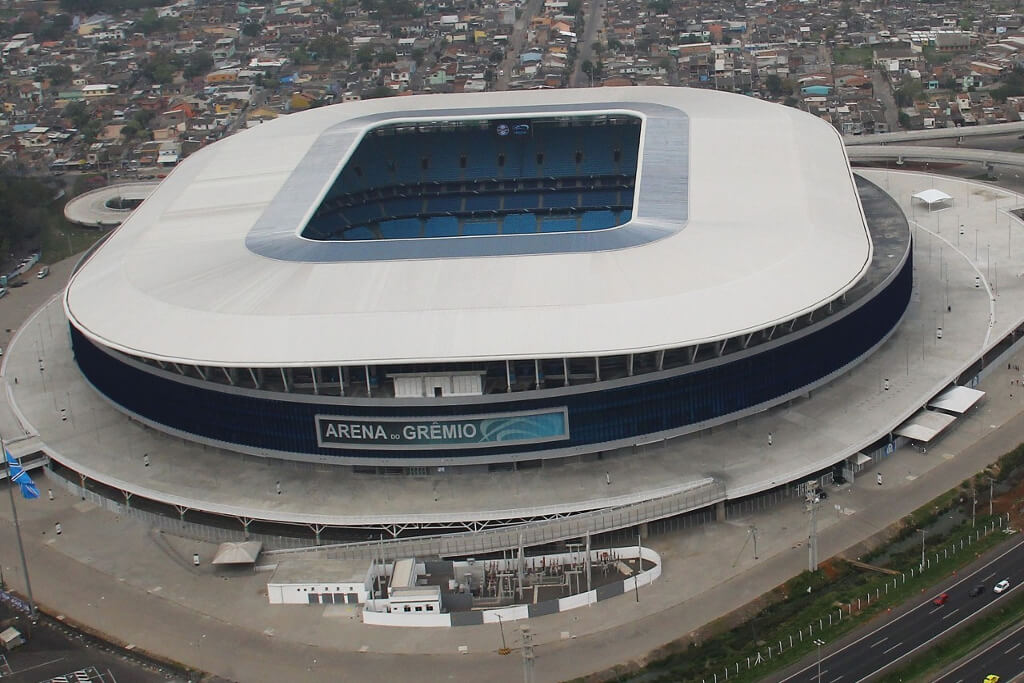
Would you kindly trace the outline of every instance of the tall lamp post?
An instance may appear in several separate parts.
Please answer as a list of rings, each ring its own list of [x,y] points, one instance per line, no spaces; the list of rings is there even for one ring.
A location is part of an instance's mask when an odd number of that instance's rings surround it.
[[[821,647],[826,643],[820,639],[816,639],[812,642],[817,646],[817,681],[820,683],[821,679]]]

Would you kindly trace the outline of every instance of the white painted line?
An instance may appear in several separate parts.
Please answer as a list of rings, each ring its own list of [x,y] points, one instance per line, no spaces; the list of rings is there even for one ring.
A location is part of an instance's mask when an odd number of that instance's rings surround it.
[[[942,617],[944,620],[952,616],[958,612],[960,608],[957,608]]]
[[[982,581],[987,581],[993,578],[996,574],[997,573],[992,573],[982,578]]]
[[[830,658],[854,646],[860,646],[865,641],[877,636],[879,632],[884,630],[921,608],[931,603],[924,602],[888,622],[830,654]],[[977,581],[974,578],[983,568],[988,566],[1008,555],[1016,551],[1022,546],[1024,546],[1024,536],[1014,544],[1014,545],[995,557],[980,569],[975,571],[968,575],[961,578],[949,588],[952,588],[969,581]],[[815,663],[811,663],[802,669],[777,682],[784,683],[797,677],[802,675],[815,667]],[[929,644],[942,635],[947,632],[943,632],[899,657],[901,659],[911,653]],[[985,609],[996,601],[992,601],[980,609]],[[1019,584],[1010,589],[1012,590],[1022,584]],[[868,677],[878,672],[876,671],[871,673]],[[955,627],[953,624],[947,631]],[[890,662],[887,666],[894,662]]]
[[[835,683],[844,677],[841,675],[833,679],[832,680],[830,683]]]
[[[872,648],[877,646],[883,643],[888,640],[888,637],[885,637],[880,640],[869,646]]]
[[[883,654],[887,654],[893,650],[901,646],[902,645],[902,641],[895,645],[883,651]]]
[[[1012,646],[1003,653],[1008,654],[1020,646],[1021,645],[1020,641]]]
[[[929,615],[933,614],[942,609],[942,606],[939,606],[929,612]]]
[[[1003,645],[1009,639],[1013,637],[1024,629],[1024,623],[1017,627],[1017,628],[994,643],[984,650],[977,652],[974,656],[967,660],[963,661],[957,671],[961,670],[967,665],[985,655],[999,646]],[[1024,654],[1017,659],[1024,660]],[[956,682],[963,683],[963,679]],[[935,683],[942,678],[936,679]],[[950,672],[949,675],[955,672]]]

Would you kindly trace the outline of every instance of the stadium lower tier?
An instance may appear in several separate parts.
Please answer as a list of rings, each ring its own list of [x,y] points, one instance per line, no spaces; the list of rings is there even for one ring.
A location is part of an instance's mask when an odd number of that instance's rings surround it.
[[[71,337],[77,364],[92,386],[125,413],[157,429],[192,440],[254,455],[352,465],[453,465],[488,464],[562,457],[598,452],[692,432],[743,417],[809,391],[849,369],[885,339],[900,321],[910,300],[912,285],[912,252],[908,245],[899,266],[860,300],[798,332],[757,347],[687,367],[604,382],[510,394],[421,399],[361,398],[277,394],[215,384],[165,372],[98,345],[71,325]]]

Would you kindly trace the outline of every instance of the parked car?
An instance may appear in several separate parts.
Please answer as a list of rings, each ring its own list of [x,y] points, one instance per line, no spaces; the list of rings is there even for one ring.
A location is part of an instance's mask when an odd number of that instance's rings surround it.
[[[37,279],[42,279],[46,277],[49,273],[49,266],[44,266],[40,268],[37,274]]]
[[[991,674],[986,676],[983,683],[998,683],[1001,678],[997,675]]]
[[[985,584],[977,584],[970,590],[969,595],[971,597],[975,597],[979,596],[984,593],[985,589]]]
[[[948,601],[949,597],[948,593],[942,593],[933,599],[932,603],[938,606],[944,605]]]
[[[3,287],[0,287],[0,298],[1,298],[7,294],[8,292],[7,288]]]
[[[1003,579],[996,584],[993,588],[993,591],[998,594],[1000,594],[1009,589],[1010,585],[1009,581],[1007,579]]]

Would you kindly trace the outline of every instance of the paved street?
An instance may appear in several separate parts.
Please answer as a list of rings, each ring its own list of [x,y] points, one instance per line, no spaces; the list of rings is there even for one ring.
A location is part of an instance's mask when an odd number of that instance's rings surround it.
[[[1024,580],[1024,538],[1018,538],[1014,544],[996,557],[970,572],[939,585],[919,598],[915,607],[835,651],[823,646],[819,670],[817,661],[782,679],[778,682],[835,683],[841,680],[851,682],[867,680],[879,674],[889,666],[929,646],[936,640],[978,614],[1006,602],[1019,591]],[[993,586],[1002,579],[1010,580],[1010,589],[1000,594],[993,592]],[[950,596],[945,604],[935,605],[932,600],[941,593]],[[977,590],[979,586],[983,589],[979,595]]]
[[[993,674],[1000,676],[1000,680],[1009,682],[1024,674],[1024,622],[1017,627],[991,644],[984,647],[949,672],[936,679],[933,683],[965,683],[969,681],[983,681],[986,676]]]

